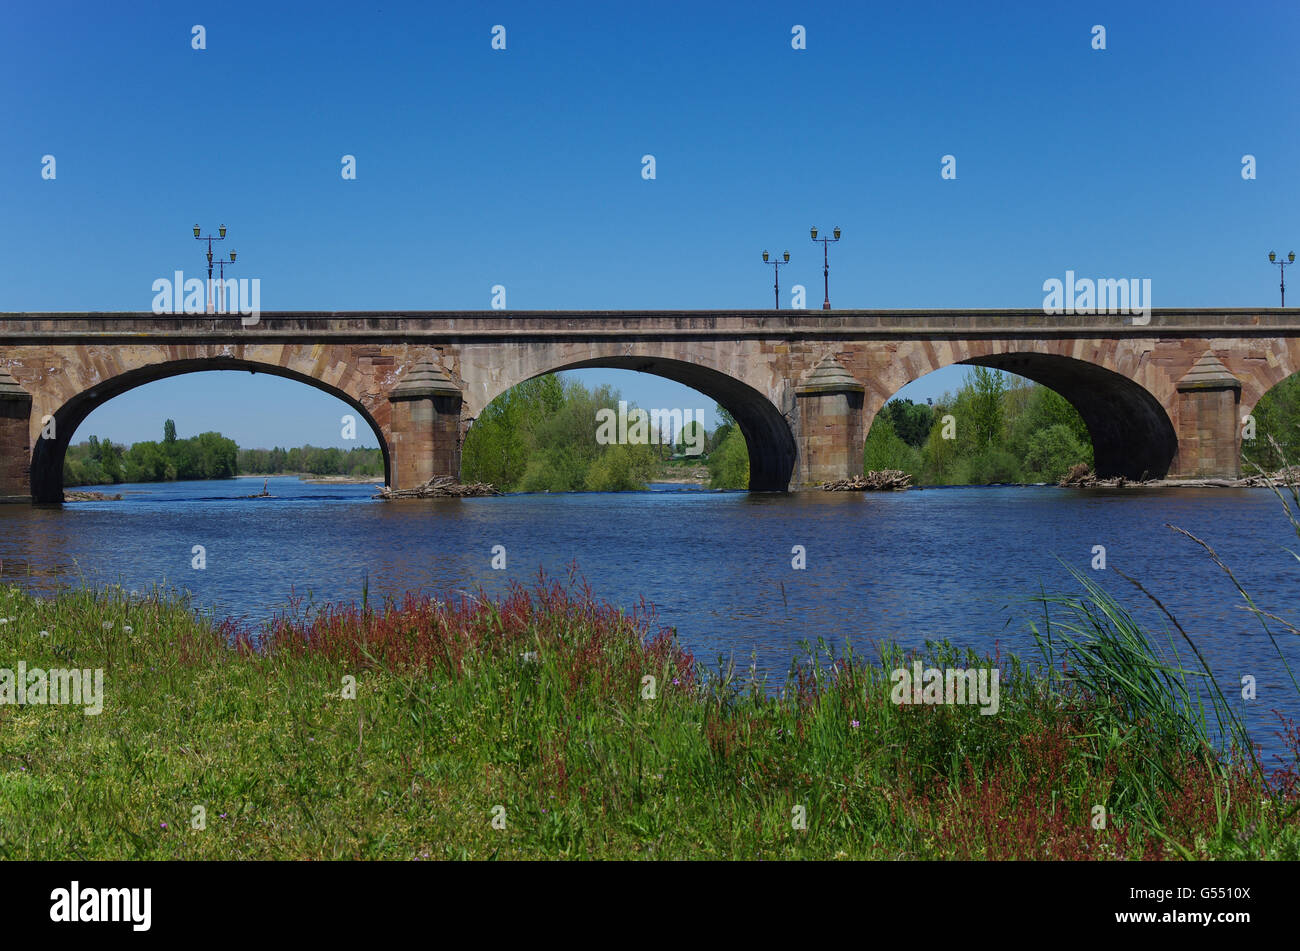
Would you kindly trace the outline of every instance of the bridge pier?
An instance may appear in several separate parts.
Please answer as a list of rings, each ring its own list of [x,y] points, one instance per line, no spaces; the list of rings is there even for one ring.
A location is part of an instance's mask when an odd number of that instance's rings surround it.
[[[32,396],[19,385],[7,371],[0,367],[0,502],[31,502],[29,461],[30,457],[30,437],[29,426],[32,404]]]
[[[426,359],[413,367],[391,393],[391,451],[392,489],[409,489],[443,475],[458,480],[460,471],[460,423],[462,400],[460,391],[441,369]]]
[[[1241,478],[1239,411],[1242,384],[1212,352],[1208,350],[1177,383],[1177,461],[1175,467],[1178,478]]]
[[[793,488],[810,488],[831,481],[862,474],[864,442],[865,438],[863,408],[865,387],[857,382],[834,357],[826,356],[795,389],[799,420],[797,469]]]

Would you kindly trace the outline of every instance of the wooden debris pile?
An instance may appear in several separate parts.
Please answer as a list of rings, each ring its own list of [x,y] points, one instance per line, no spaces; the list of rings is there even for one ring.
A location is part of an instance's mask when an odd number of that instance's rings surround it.
[[[1237,479],[1216,478],[1158,479],[1134,480],[1123,477],[1098,478],[1086,464],[1077,464],[1064,475],[1058,484],[1063,487],[1106,488],[1121,488],[1126,486],[1247,488],[1294,484],[1300,479],[1300,466],[1295,466],[1272,473],[1259,474]]]
[[[483,483],[461,483],[450,477],[443,476],[431,480],[419,486],[409,489],[395,490],[385,485],[373,498],[389,500],[394,499],[423,498],[464,497],[497,496],[502,494],[494,485]]]
[[[65,490],[64,497],[64,502],[95,501],[110,501],[122,500],[123,496],[119,493],[111,495],[95,491],[85,491]]]
[[[865,476],[857,476],[847,479],[834,480],[823,484],[822,489],[826,491],[891,491],[911,488],[911,475],[900,470],[880,470],[866,473]]]

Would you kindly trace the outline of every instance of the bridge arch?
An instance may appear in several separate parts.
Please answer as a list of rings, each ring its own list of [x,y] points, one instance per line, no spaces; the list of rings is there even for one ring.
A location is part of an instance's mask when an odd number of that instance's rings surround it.
[[[692,388],[726,408],[736,421],[746,441],[750,465],[749,491],[788,491],[793,473],[797,454],[796,440],[788,418],[769,398],[747,383],[722,371],[701,364],[660,356],[624,354],[586,357],[539,368],[533,367],[507,385],[495,384],[495,392],[485,393],[476,403],[475,416],[494,399],[515,385],[545,374],[581,369],[602,368],[639,371],[663,377]],[[467,419],[466,431],[474,420]]]
[[[1128,377],[1095,363],[1054,354],[1030,353],[1003,353],[962,360],[963,365],[980,365],[1013,373],[1052,389],[1073,405],[1086,424],[1093,445],[1095,474],[1103,478],[1122,476],[1128,479],[1163,478],[1168,475],[1178,450],[1178,441],[1174,426],[1166,410],[1149,390]]]
[[[389,441],[382,426],[357,398],[320,379],[284,366],[224,355],[163,361],[145,364],[117,374],[71,396],[52,412],[55,424],[55,439],[34,439],[30,470],[31,497],[34,502],[61,502],[63,498],[63,469],[65,454],[74,434],[91,412],[119,395],[151,382],[195,372],[220,371],[243,371],[277,376],[312,386],[335,397],[354,409],[374,432],[383,457],[386,483],[391,483],[391,465]],[[39,420],[34,419],[33,424],[39,432]]]
[[[1243,428],[1241,443],[1241,461],[1248,474],[1254,474],[1257,465],[1267,471],[1280,469],[1284,464],[1293,466],[1300,462],[1300,428],[1295,424],[1300,413],[1300,370],[1296,370],[1274,381],[1261,383],[1255,387],[1257,394],[1248,405],[1244,393],[1240,411]]]
[[[1180,440],[1166,405],[1174,402],[1174,385],[1163,374],[1156,376],[1149,367],[1136,368],[1125,365],[1132,358],[1099,351],[1083,356],[1017,346],[1016,341],[998,342],[976,340],[926,347],[919,352],[903,353],[873,389],[876,395],[868,409],[873,417],[905,385],[933,371],[952,365],[977,365],[1009,372],[1052,389],[1074,406],[1087,427],[1094,451],[1094,470],[1099,477],[1164,478],[1175,468]],[[1153,387],[1166,397],[1162,402]]]

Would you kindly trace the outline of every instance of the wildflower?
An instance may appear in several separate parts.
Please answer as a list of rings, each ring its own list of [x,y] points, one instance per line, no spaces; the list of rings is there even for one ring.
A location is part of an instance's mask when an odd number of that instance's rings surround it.
[[[110,621],[105,621],[102,625],[103,630],[107,631],[111,629],[114,623]]]
[[[854,718],[851,722],[851,727],[855,729],[860,727],[860,722]]]
[[[46,630],[40,630],[39,635],[43,637],[48,637],[50,633]]]
[[[160,823],[161,827],[165,829],[166,827],[167,829],[167,824],[165,821]]]
[[[133,628],[129,625],[124,625],[123,628],[124,633],[129,634],[133,633]]]
[[[680,685],[680,681],[678,678],[674,677],[672,681],[673,686],[674,685]]]
[[[0,618],[0,624],[5,624],[9,623],[9,619],[5,618]]]

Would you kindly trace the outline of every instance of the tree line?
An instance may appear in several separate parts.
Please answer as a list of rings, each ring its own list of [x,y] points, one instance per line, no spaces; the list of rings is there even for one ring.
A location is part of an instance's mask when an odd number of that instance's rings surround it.
[[[1051,389],[984,367],[974,366],[955,393],[947,393],[932,403],[919,404],[907,399],[892,399],[875,417],[864,448],[864,467],[868,470],[895,469],[910,473],[915,483],[956,485],[1007,482],[1056,482],[1076,463],[1093,464],[1092,444],[1084,421],[1069,402]]]
[[[675,444],[663,444],[659,433],[648,432],[648,443],[601,442],[598,438],[602,410],[617,414],[621,395],[606,383],[591,391],[578,381],[549,374],[519,384],[492,401],[471,427],[462,448],[462,481],[491,483],[504,491],[545,492],[580,491],[616,491],[642,489],[660,473],[664,465],[694,441],[695,427],[704,428],[697,422],[688,423],[675,437]],[[714,435],[705,431],[700,441],[702,462],[716,446]],[[627,407],[629,420],[636,408]]]
[[[163,440],[138,442],[128,447],[105,438],[91,437],[87,441],[67,447],[64,460],[64,484],[68,486],[220,479],[232,478],[241,473],[269,474],[306,473],[317,475],[383,476],[383,460],[379,449],[342,449],[306,446],[292,449],[240,449],[234,441],[216,432],[208,432],[184,439],[177,438],[174,420],[164,422]]]
[[[309,474],[322,476],[333,475],[356,477],[382,477],[384,473],[383,457],[380,448],[354,448],[346,450],[335,447],[317,447],[307,445],[286,450],[280,447],[269,449],[239,449],[238,464],[240,473],[259,474]]]

